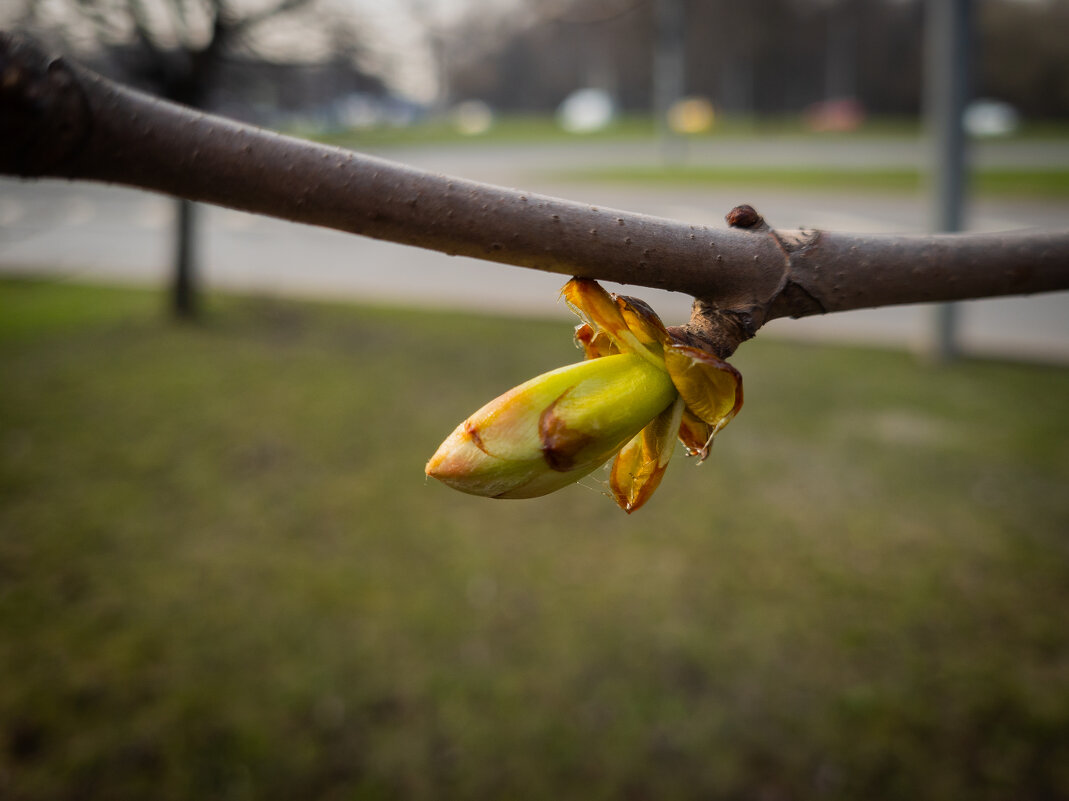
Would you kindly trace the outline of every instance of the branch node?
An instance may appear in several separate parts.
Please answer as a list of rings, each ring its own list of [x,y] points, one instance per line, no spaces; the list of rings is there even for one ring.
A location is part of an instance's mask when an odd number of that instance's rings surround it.
[[[729,226],[750,232],[769,234],[783,254],[783,272],[780,286],[760,311],[760,321],[755,322],[752,310],[746,314],[750,324],[743,328],[744,332],[752,330],[747,339],[768,319],[776,317],[784,309],[789,309],[791,316],[798,317],[825,313],[826,309],[818,297],[796,279],[794,267],[794,256],[808,249],[819,240],[820,232],[812,229],[781,231],[773,229],[753,207],[745,204],[733,208],[725,218]]]
[[[828,313],[818,298],[797,281],[788,280],[771,304],[766,319],[774,319],[781,316],[789,316],[794,319],[802,317]]]
[[[771,231],[784,254],[785,260],[784,280],[780,288],[772,298],[764,313],[764,321],[781,316],[789,316],[793,318],[827,313],[827,309],[819,296],[803,283],[796,267],[796,258],[802,255],[819,242],[821,234],[819,230],[804,229],[792,231]]]
[[[5,145],[0,151],[0,171],[24,177],[46,175],[71,155],[87,138],[90,127],[89,105],[78,82],[72,74],[66,61],[48,56],[39,45],[26,37],[0,32],[0,139]]]
[[[746,203],[735,207],[724,217],[729,227],[737,229],[758,232],[763,232],[771,229],[760,214],[751,206]]]
[[[697,298],[693,301],[690,320],[684,325],[668,327],[668,332],[677,342],[709,352],[722,359],[730,357],[741,343],[754,337],[759,326],[751,310],[739,309],[721,309],[714,301]]]

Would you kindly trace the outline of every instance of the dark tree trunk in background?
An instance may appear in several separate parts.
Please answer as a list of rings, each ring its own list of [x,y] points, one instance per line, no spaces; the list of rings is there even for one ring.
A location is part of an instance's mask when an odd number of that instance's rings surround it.
[[[167,99],[195,109],[206,109],[213,84],[217,77],[231,32],[218,10],[213,24],[211,39],[199,50],[174,53],[162,51],[153,43],[143,39],[147,57],[147,68],[154,83],[160,87],[160,94]],[[197,263],[198,214],[195,202],[176,198],[171,273],[171,294],[169,306],[174,316],[179,319],[193,319],[198,315],[200,290]]]
[[[69,0],[55,4],[32,2],[28,5],[34,24],[70,41],[83,41],[87,35],[96,41],[101,58],[143,91],[196,110],[208,111],[227,56],[256,51],[255,37],[247,35],[266,22],[297,13],[316,30],[328,34],[330,53],[336,57],[353,52],[350,47],[358,42],[350,14],[338,9],[312,8],[316,0],[184,0]],[[193,318],[199,310],[197,256],[198,212],[192,200],[179,200],[174,207],[169,309],[178,318]],[[0,96],[24,77],[18,70],[4,72],[0,81]],[[78,115],[80,103],[71,95],[66,113]],[[143,131],[131,131],[135,148],[143,145]],[[0,130],[10,130],[13,124],[0,112]],[[38,105],[41,99],[23,97],[19,102]],[[0,45],[7,46],[7,35],[0,30]],[[0,161],[11,154],[0,151]],[[54,6],[67,9],[59,14]]]
[[[197,284],[195,244],[196,240],[195,231],[197,212],[196,203],[183,199],[176,199],[174,204],[176,217],[174,243],[174,256],[171,291],[171,309],[173,314],[180,319],[191,319],[197,316],[199,309],[199,302]]]
[[[197,223],[196,205],[191,201],[177,198],[174,207],[175,216],[171,276],[172,274],[170,308],[176,318],[189,320],[197,316],[199,309],[199,284],[196,257]],[[168,99],[196,109],[204,108],[216,64],[208,61],[217,61],[218,56],[208,52],[214,48],[210,45],[205,50],[194,55],[176,79],[165,84],[164,96]]]

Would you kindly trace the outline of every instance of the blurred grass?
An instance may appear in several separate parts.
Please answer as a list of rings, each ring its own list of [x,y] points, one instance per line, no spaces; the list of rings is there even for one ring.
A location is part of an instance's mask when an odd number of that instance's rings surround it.
[[[381,126],[358,129],[326,131],[295,128],[286,132],[326,143],[357,149],[467,143],[474,147],[497,143],[542,143],[563,141],[653,140],[657,134],[654,120],[648,115],[624,114],[599,131],[580,133],[565,132],[551,114],[500,114],[495,117],[493,127],[478,135],[462,134],[448,116],[431,117],[410,126]],[[715,126],[705,133],[689,135],[685,139],[697,141],[759,136],[766,137],[798,137],[838,141],[872,137],[917,137],[922,132],[919,118],[904,116],[871,116],[855,131],[842,133],[816,132],[808,129],[801,114],[756,116],[736,115],[718,115]],[[1063,139],[1069,136],[1069,125],[1063,121],[1026,120],[1018,131],[997,141],[1006,141]]]
[[[205,321],[184,327],[164,321],[160,297],[138,290],[7,280],[0,287],[0,795],[13,799],[482,798],[1054,799],[1069,794],[1069,370],[971,361],[936,372],[896,352],[753,342],[733,359],[746,378],[747,405],[700,469],[678,457],[653,502],[630,518],[617,510],[592,481],[541,500],[498,502],[464,496],[422,479],[423,461],[458,421],[497,392],[577,356],[561,323],[226,297],[213,298]]]
[[[615,167],[593,167],[562,172],[559,177],[576,182],[603,182],[624,183],[645,186],[729,186],[859,192],[917,192],[924,188],[928,177],[924,171],[910,168],[859,168],[723,167],[696,165],[631,165]],[[1069,169],[1055,168],[985,168],[973,170],[969,178],[969,191],[984,195],[1000,197],[1021,195],[1042,198],[1069,198]]]
[[[601,130],[588,134],[571,133],[562,129],[552,115],[515,114],[497,116],[491,128],[478,135],[462,133],[449,117],[432,117],[409,126],[378,126],[330,131],[309,131],[295,130],[289,133],[326,143],[355,149],[450,144],[470,144],[476,146],[492,143],[504,144],[588,140],[630,140],[651,138],[655,133],[653,120],[645,116],[622,116]]]

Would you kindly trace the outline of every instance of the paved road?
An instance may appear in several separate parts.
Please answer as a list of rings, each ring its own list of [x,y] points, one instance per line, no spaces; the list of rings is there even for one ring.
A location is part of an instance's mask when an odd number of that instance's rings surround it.
[[[203,273],[209,285],[257,292],[357,298],[381,302],[462,307],[541,315],[565,313],[555,301],[561,277],[439,254],[217,208],[203,207],[204,235],[199,247]],[[651,162],[659,158],[655,148],[638,142],[578,146],[508,146],[413,149],[384,154],[423,168],[615,208],[722,226],[722,214],[739,202],[751,202],[777,227],[805,226],[867,232],[924,231],[927,206],[922,198],[906,195],[847,194],[693,189],[651,190],[563,181],[559,173],[568,166]],[[98,185],[0,180],[0,271],[54,273],[81,279],[160,283],[167,275],[172,207],[170,200],[151,194]],[[962,343],[975,352],[1020,354],[1069,362],[1069,292],[1049,295],[960,304]],[[738,140],[703,144],[687,155],[694,163],[842,165],[898,165],[923,163],[924,150],[909,141]],[[914,344],[924,342],[932,312],[928,307],[901,307],[771,323],[761,334]],[[981,200],[970,205],[969,229],[996,230],[1026,227],[1069,227],[1069,203]],[[1069,164],[1069,142],[990,145],[977,153],[978,162],[993,165]],[[642,290],[669,321],[684,319],[689,301],[680,295]]]

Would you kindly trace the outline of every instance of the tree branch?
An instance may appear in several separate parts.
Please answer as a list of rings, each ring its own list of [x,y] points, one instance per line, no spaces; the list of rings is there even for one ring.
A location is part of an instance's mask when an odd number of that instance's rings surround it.
[[[111,182],[458,255],[554,272],[685,292],[697,299],[691,321],[676,333],[726,356],[770,319],[905,303],[954,300],[1069,289],[1069,231],[927,236],[857,235],[815,231],[775,231],[751,210],[736,209],[726,230],[597,207],[415,170],[392,162],[279,135],[155,99],[109,81],[77,65],[49,57],[24,37],[0,32],[0,173]]]

